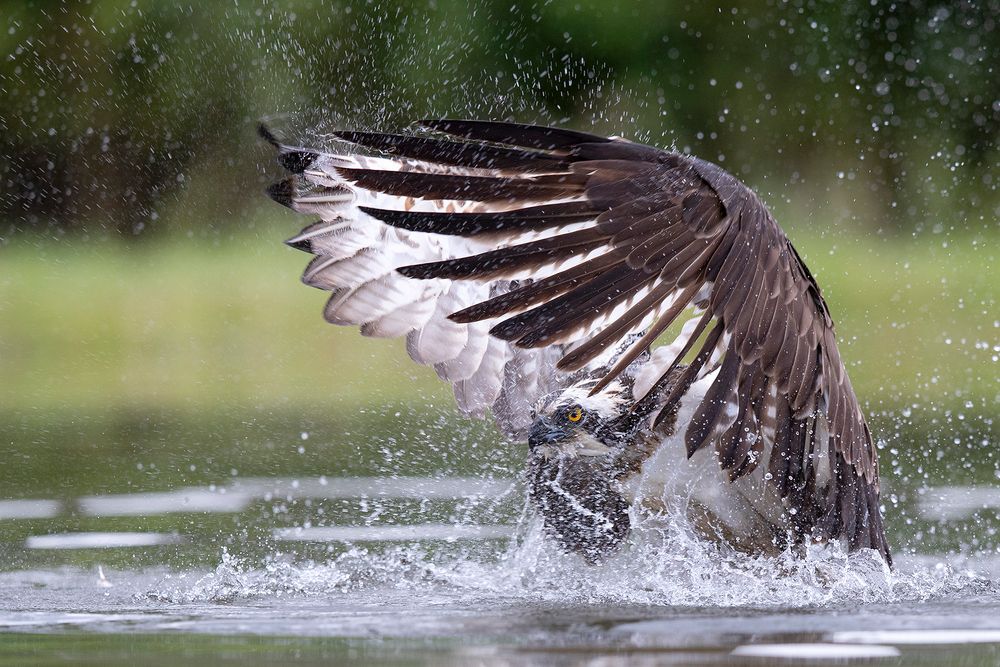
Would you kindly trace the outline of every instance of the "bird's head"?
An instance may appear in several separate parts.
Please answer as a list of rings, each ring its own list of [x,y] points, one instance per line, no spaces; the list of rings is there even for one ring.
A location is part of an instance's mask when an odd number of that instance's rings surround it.
[[[589,380],[564,390],[558,397],[550,401],[538,412],[529,434],[528,444],[532,454],[548,459],[565,456],[597,457],[615,453],[624,443],[628,434],[619,429],[621,415],[628,410],[631,404],[631,389],[617,380],[600,392],[592,396],[588,393],[597,381]]]

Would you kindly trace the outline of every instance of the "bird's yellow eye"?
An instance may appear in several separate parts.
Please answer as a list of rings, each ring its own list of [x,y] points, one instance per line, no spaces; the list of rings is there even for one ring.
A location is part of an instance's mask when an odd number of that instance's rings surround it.
[[[566,415],[568,420],[572,422],[578,422],[582,419],[583,415],[583,411],[579,406],[570,410]]]

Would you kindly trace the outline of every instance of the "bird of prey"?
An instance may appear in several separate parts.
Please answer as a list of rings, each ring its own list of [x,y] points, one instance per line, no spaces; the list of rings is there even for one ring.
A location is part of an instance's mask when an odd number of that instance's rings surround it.
[[[622,546],[637,516],[684,517],[705,537],[752,554],[772,554],[817,542],[841,541],[849,550],[872,548],[891,564],[880,511],[877,451],[835,343],[833,320],[815,279],[763,203],[747,186],[717,165],[693,156],[584,132],[506,122],[426,119],[402,134],[356,131],[336,131],[329,150],[284,145],[262,126],[261,135],[275,147],[288,176],[268,189],[272,199],[316,220],[286,243],[314,255],[302,278],[306,284],[332,292],[323,315],[331,324],[359,326],[363,336],[405,337],[408,354],[452,384],[459,409],[480,418],[488,411],[504,434],[526,443],[529,496],[548,534],[565,549],[596,563]],[[661,336],[673,342],[653,347]]]

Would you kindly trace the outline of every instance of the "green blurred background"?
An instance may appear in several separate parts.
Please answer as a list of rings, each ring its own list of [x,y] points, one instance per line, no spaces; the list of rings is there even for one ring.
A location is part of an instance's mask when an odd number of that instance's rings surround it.
[[[170,3],[150,0],[4,0],[0,32],[0,498],[155,488],[217,481],[239,474],[516,470],[518,449],[450,459],[491,434],[451,416],[451,398],[430,371],[410,365],[398,341],[372,341],[322,323],[322,294],[295,283],[305,258],[279,243],[306,222],[270,203],[261,191],[279,172],[253,130],[261,119],[294,142],[324,144],[324,133],[339,127],[397,130],[418,117],[459,116],[551,123],[643,140],[717,161],[760,192],[816,274],[830,303],[856,389],[886,447],[883,468],[914,481],[994,481],[1000,318],[997,309],[1000,128],[1000,2],[634,2],[319,2],[315,1]]]

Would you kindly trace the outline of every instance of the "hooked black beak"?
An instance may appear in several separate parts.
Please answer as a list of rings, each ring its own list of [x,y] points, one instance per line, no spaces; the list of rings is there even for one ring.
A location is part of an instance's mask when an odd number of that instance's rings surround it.
[[[530,431],[528,440],[529,448],[534,449],[540,446],[553,444],[566,438],[568,434],[566,430],[554,426],[544,418],[539,418],[533,424]]]

